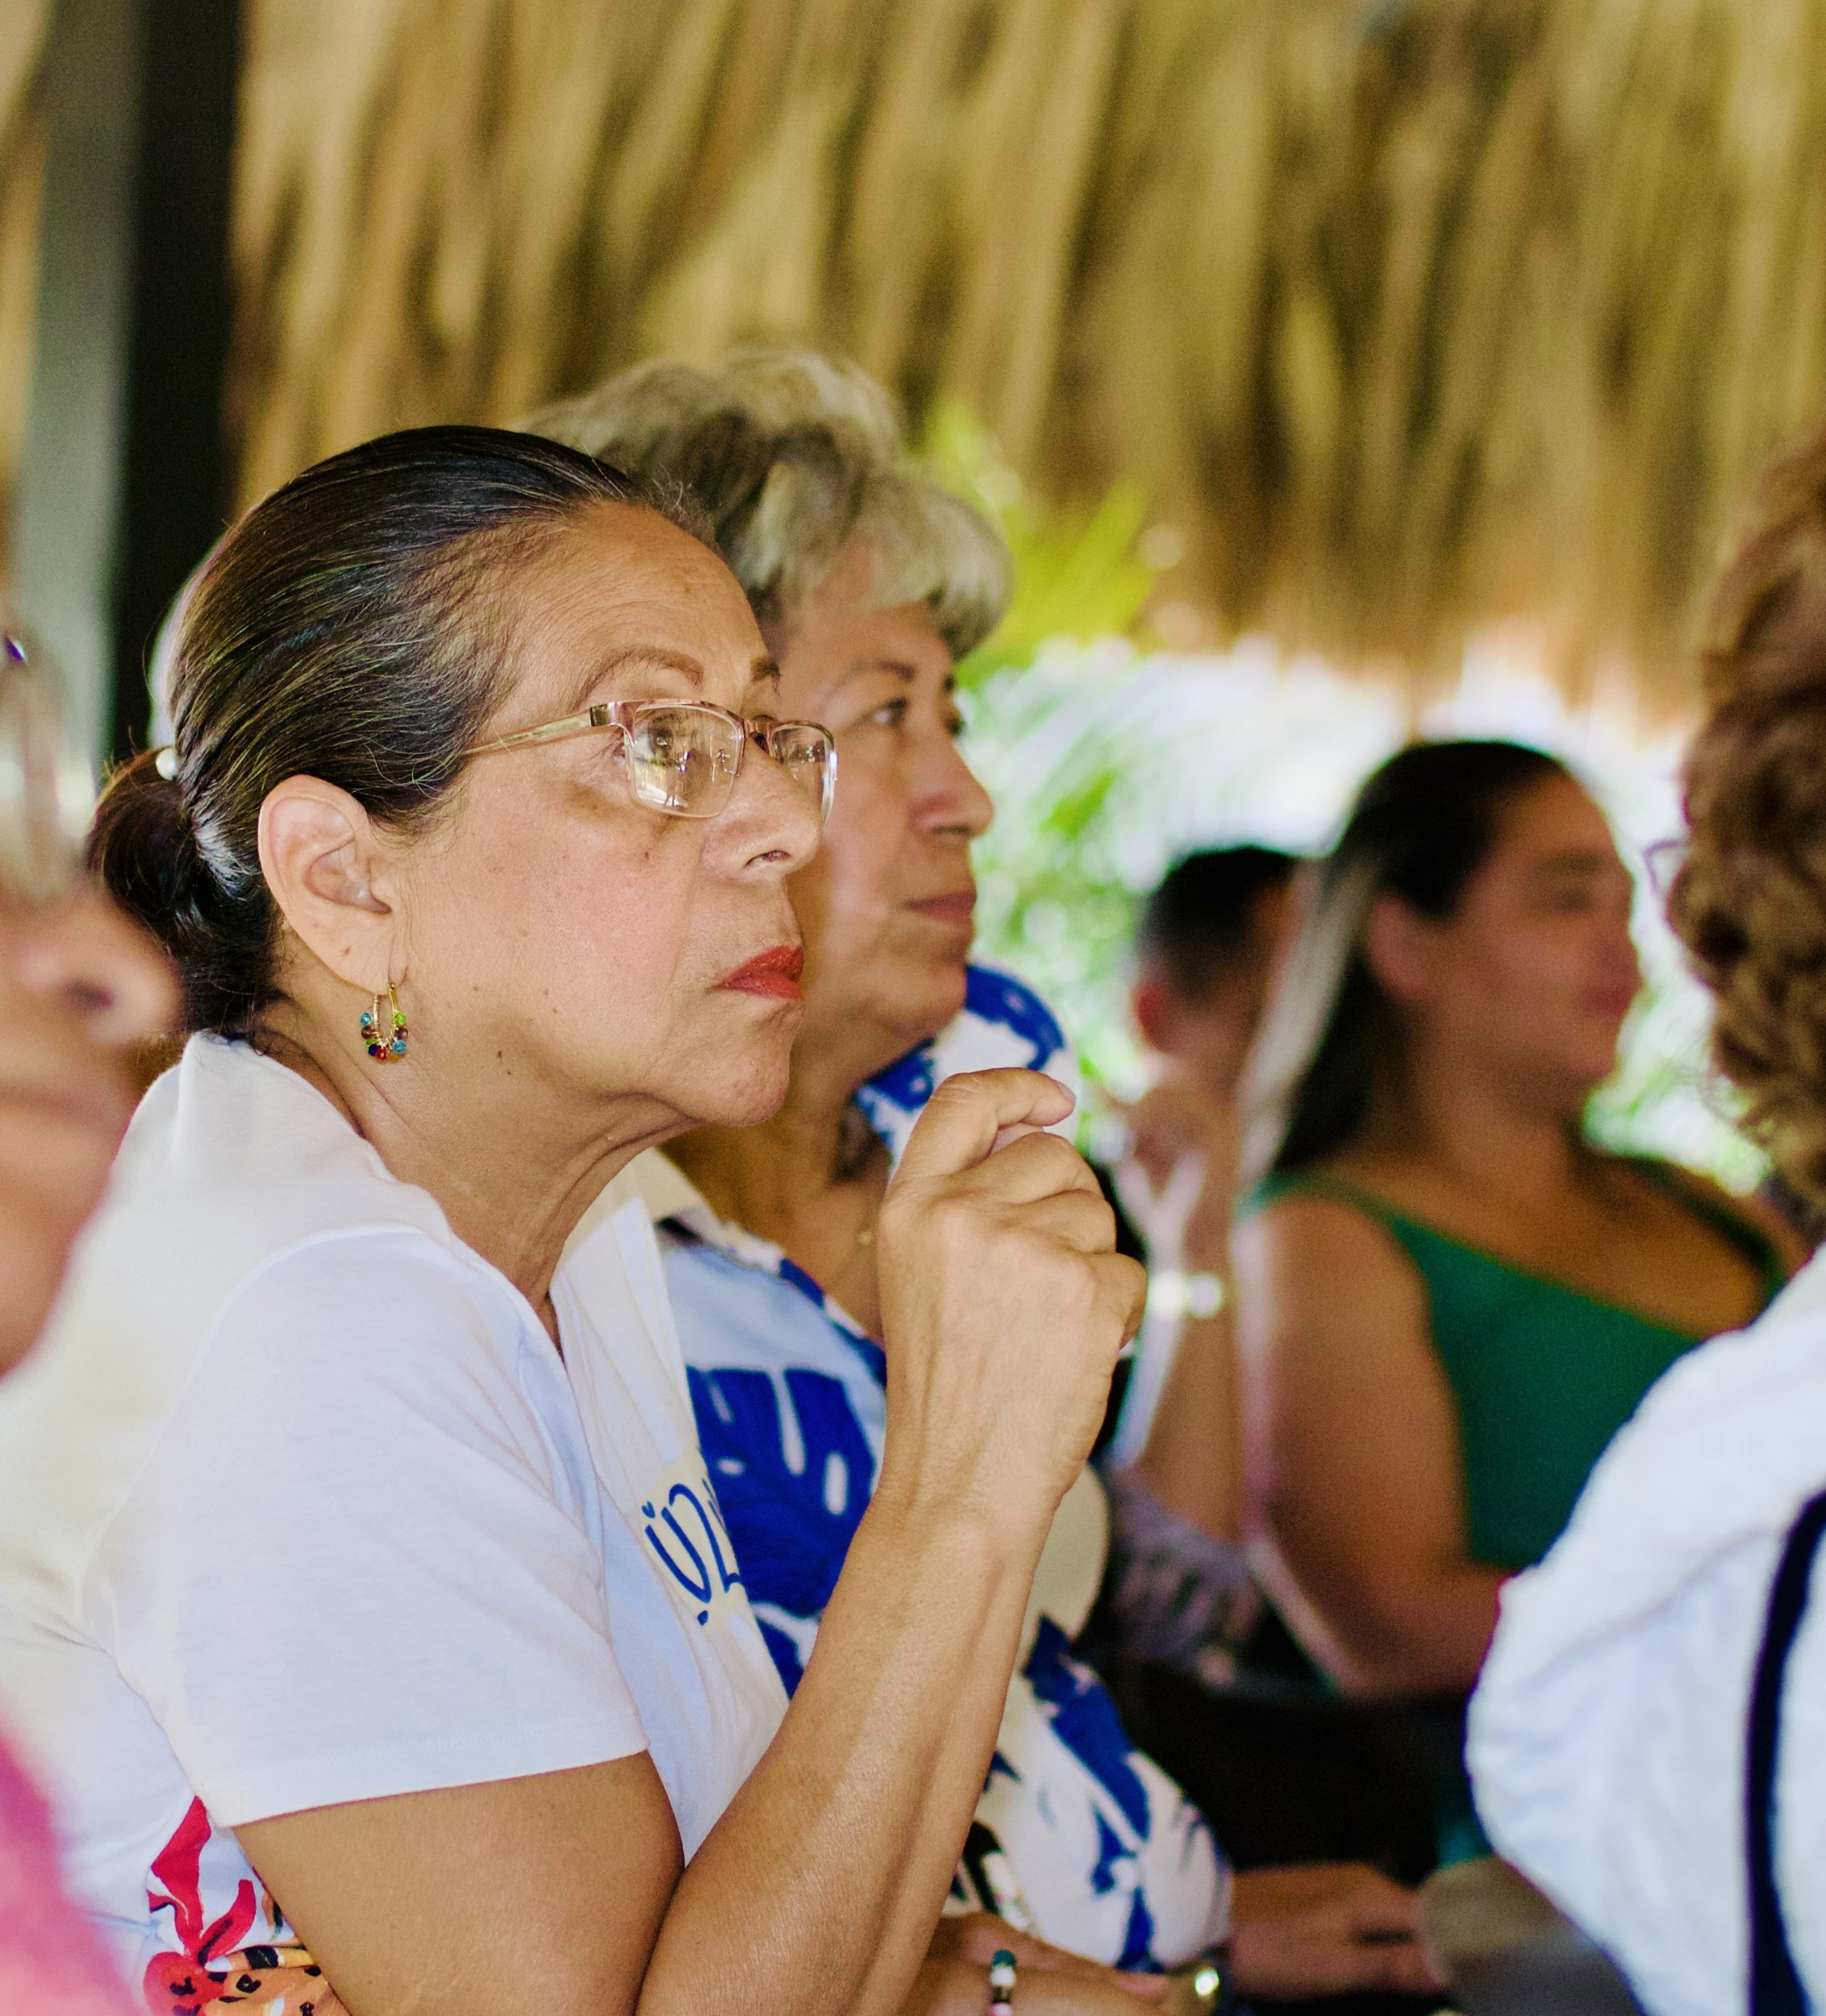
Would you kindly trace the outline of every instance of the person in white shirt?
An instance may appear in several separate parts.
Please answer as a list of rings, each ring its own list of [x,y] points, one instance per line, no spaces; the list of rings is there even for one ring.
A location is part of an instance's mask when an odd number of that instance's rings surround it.
[[[1815,1563],[1826,1512],[1826,1264],[1816,1256],[1749,1328],[1692,1351],[1656,1385],[1596,1467],[1565,1535],[1540,1566],[1511,1583],[1470,1716],[1470,1761],[1479,1810],[1493,1842],[1612,1953],[1651,2016],[1783,2016],[1826,2005],[1826,1609]],[[1771,470],[1753,521],[1716,590],[1705,659],[1707,709],[1686,762],[1690,843],[1671,890],[1670,917],[1716,1000],[1714,1054],[1786,1181],[1811,1204],[1826,1193],[1826,444],[1823,433]]]
[[[775,718],[776,677],[740,589],[682,508],[573,451],[485,429],[436,428],[393,435],[318,464],[255,509],[221,544],[187,598],[173,655],[173,743],[117,777],[98,815],[94,859],[112,893],[162,938],[183,982],[189,1046],[135,1118],[111,1197],[85,1239],[43,1352],[0,1398],[0,1706],[53,1794],[73,1885],[161,2016],[236,1998],[287,2016],[894,2010],[920,1966],[989,1759],[1035,1566],[1056,1506],[1083,1460],[1140,1292],[1087,1170],[1050,1135],[1070,1095],[1036,1073],[961,1078],[913,1139],[881,1224],[885,1318],[898,1345],[885,1472],[803,1688],[789,1709],[750,1611],[699,1452],[652,1239],[640,1205],[594,1210],[634,1152],[688,1126],[759,1119],[779,1101],[798,1014],[799,937],[785,880],[815,849],[831,780],[828,735]]]

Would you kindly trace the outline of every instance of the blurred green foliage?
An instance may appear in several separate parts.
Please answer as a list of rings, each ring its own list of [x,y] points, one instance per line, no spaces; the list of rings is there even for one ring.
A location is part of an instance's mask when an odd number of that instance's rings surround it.
[[[998,671],[1029,664],[1045,641],[1062,637],[1079,639],[1131,634],[1152,593],[1158,571],[1140,551],[1148,507],[1142,490],[1131,481],[1119,481],[1094,506],[1042,505],[1029,495],[990,436],[962,405],[942,400],[932,407],[919,444],[920,454],[938,478],[976,504],[1000,530],[1013,556],[1015,586],[1011,606],[994,632],[957,668],[960,687],[968,693]]]
[[[1120,481],[1094,506],[1052,506],[1032,498],[984,429],[960,404],[940,402],[931,412],[919,448],[935,476],[975,503],[1003,533],[1015,564],[1011,603],[994,634],[958,665],[958,685],[971,734],[969,754],[998,803],[997,823],[975,850],[980,888],[978,956],[1032,978],[1066,1022],[1090,1080],[1132,1077],[1136,1056],[1119,996],[1138,899],[1119,871],[1109,843],[1124,823],[1113,803],[1136,768],[1135,721],[1091,727],[1090,690],[1026,677],[1048,643],[1128,637],[1136,628],[1160,572],[1140,552],[1147,506],[1139,485]]]

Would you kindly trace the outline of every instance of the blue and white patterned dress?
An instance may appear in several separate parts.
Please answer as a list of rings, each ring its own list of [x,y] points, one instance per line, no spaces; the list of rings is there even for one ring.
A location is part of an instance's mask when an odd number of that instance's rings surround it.
[[[643,1184],[656,1218],[703,1447],[748,1595],[789,1693],[796,1686],[876,1477],[886,1426],[883,1355],[878,1345],[778,1249],[716,1218],[670,1164],[659,1163]],[[1129,1969],[1174,1966],[1228,1931],[1229,1878],[1205,1822],[1161,1771],[1130,1746],[1109,1694],[1069,1648],[1083,1616],[1030,1610],[1027,1635],[953,1906],[997,1910],[1058,1945]],[[964,1010],[950,1027],[865,1087],[859,1102],[896,1158],[936,1084],[961,1070],[1031,1065],[1075,1085],[1076,1070],[1056,1021],[1032,992],[1007,975],[973,967]],[[1086,1479],[1074,1498],[1095,1497],[1094,1479]]]

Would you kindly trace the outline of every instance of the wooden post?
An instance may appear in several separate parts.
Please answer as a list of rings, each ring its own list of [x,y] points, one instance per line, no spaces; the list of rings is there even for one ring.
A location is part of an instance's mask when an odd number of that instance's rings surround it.
[[[135,210],[133,319],[118,573],[114,603],[112,749],[117,756],[144,743],[148,719],[145,660],[172,598],[225,527],[235,489],[223,406],[232,311],[228,263],[241,9],[237,0],[144,0],[144,87]]]
[[[48,129],[45,181],[40,234],[40,273],[31,402],[15,484],[13,580],[19,604],[66,672],[77,722],[98,754],[111,737],[114,666],[112,606],[123,470],[123,435],[131,326],[133,186],[140,101],[141,8],[139,0],[58,0],[47,35],[41,85]]]
[[[144,737],[148,713],[143,673],[147,648],[169,598],[223,527],[230,494],[222,404],[231,316],[227,260],[240,12],[235,0],[57,0],[48,37],[42,85],[48,135],[33,389],[17,484],[13,577],[19,604],[67,672],[78,721],[98,756],[123,753]]]

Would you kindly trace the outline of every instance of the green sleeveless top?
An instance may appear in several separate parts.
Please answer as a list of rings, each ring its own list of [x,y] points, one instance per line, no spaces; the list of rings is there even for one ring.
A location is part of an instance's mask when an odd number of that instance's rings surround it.
[[[1303,1173],[1268,1180],[1251,1200],[1255,1210],[1287,1196],[1322,1196],[1348,1203],[1387,1229],[1420,1274],[1431,1303],[1432,1339],[1457,1400],[1467,1485],[1472,1557],[1490,1566],[1514,1570],[1536,1563],[1561,1533],[1594,1464],[1653,1384],[1700,1338],[1550,1279],[1532,1275],[1407,1216],[1369,1192],[1323,1174]],[[1720,1232],[1760,1268],[1765,1304],[1783,1284],[1783,1268],[1773,1244],[1760,1230],[1682,1183],[1666,1165],[1643,1160],[1636,1164],[1699,1220]]]

